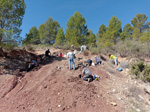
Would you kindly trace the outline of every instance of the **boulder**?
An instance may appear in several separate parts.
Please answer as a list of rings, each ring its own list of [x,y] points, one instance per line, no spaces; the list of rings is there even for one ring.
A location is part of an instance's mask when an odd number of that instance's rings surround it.
[[[126,62],[120,62],[120,67],[124,69],[125,69],[129,68],[129,64]]]

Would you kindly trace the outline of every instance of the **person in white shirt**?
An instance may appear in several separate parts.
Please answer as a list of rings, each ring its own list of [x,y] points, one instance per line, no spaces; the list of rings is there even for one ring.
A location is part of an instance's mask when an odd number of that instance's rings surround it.
[[[84,49],[84,45],[82,45],[80,49],[81,49],[80,51],[80,55],[81,53]]]
[[[67,55],[69,63],[69,70],[71,70],[71,62],[73,66],[74,71],[75,69],[74,58],[74,54],[72,49],[71,51],[67,53]]]
[[[82,51],[87,49],[86,45],[82,45],[80,49],[81,49],[80,51],[80,55]]]

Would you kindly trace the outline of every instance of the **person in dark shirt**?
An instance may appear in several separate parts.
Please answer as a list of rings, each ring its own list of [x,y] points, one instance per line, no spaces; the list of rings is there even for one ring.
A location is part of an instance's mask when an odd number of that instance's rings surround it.
[[[86,62],[88,66],[91,66],[92,62],[91,58],[90,60],[89,58]]]
[[[45,51],[45,57],[50,57],[51,53],[49,49]],[[49,56],[49,54],[50,54],[50,55]]]

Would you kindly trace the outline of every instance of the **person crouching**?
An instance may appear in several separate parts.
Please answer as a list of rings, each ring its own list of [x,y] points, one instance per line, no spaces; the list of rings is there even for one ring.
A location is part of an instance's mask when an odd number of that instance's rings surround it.
[[[80,78],[84,80],[89,82],[93,81],[93,77],[91,73],[90,69],[84,66],[82,72],[81,76],[80,74],[79,77]]]

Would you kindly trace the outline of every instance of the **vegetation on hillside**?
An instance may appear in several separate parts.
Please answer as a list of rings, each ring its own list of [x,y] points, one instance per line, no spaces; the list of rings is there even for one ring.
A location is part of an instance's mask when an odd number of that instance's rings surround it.
[[[145,65],[144,62],[140,61],[136,61],[132,63],[131,66],[131,70],[130,68],[131,73],[135,75],[137,77],[135,78],[140,78],[144,81],[146,82],[150,82],[150,65]]]
[[[17,44],[21,39],[20,35],[21,31],[20,27],[22,23],[23,17],[25,13],[26,6],[24,0],[0,0],[0,45],[2,48],[3,43],[7,43],[11,45]]]

